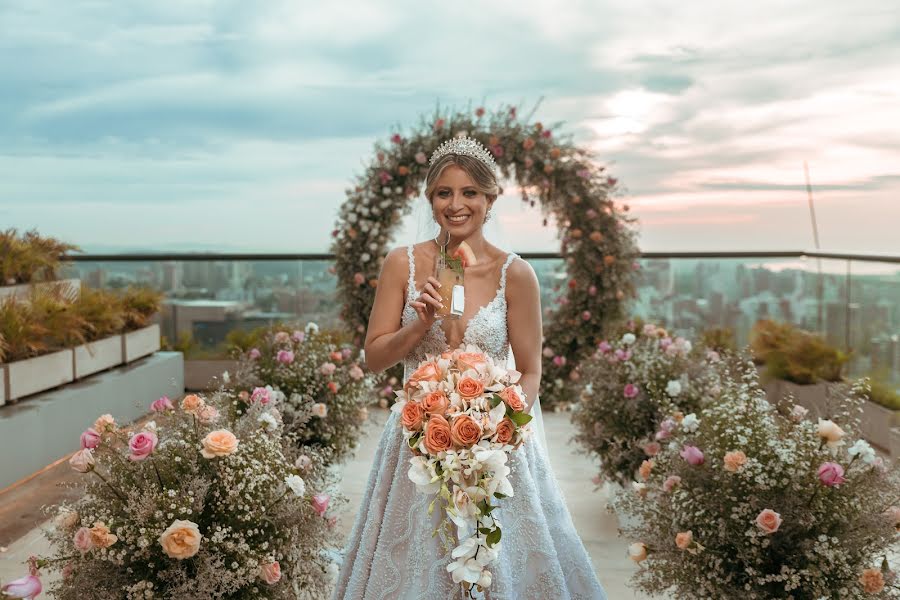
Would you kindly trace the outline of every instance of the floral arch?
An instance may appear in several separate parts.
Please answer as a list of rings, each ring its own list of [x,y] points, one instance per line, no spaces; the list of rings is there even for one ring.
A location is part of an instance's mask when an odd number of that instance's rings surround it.
[[[615,324],[624,319],[627,301],[635,295],[634,276],[638,251],[627,205],[616,206],[611,197],[617,181],[592,159],[592,153],[555,134],[555,128],[519,118],[516,106],[506,106],[492,113],[483,108],[447,114],[438,110],[405,135],[396,131],[387,142],[375,142],[375,158],[349,189],[333,233],[338,300],[341,304],[341,318],[361,345],[374,297],[383,258],[402,216],[409,213],[424,184],[430,155],[444,139],[464,134],[479,140],[493,153],[504,180],[512,180],[520,187],[522,200],[532,206],[540,205],[547,226],[551,214],[558,225],[567,276],[565,287],[557,291],[553,307],[545,307],[542,400],[544,406],[572,402],[579,361],[590,355]]]

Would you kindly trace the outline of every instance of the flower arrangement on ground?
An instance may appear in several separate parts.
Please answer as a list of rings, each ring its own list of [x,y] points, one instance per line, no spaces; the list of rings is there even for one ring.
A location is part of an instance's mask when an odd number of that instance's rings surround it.
[[[626,516],[623,533],[634,542],[629,549],[631,558],[642,565],[631,580],[637,588],[651,594],[670,592],[679,598],[733,598],[815,600],[822,598],[896,598],[895,576],[886,558],[900,524],[900,477],[865,441],[857,437],[858,409],[866,390],[865,380],[854,385],[829,419],[808,420],[802,407],[796,406],[783,412],[767,403],[752,362],[742,355],[730,360],[719,402],[705,407],[694,422],[678,421],[661,452],[644,464],[632,489],[618,493],[616,509]]]
[[[602,341],[593,357],[581,364],[581,381],[584,385],[580,400],[572,415],[577,432],[574,438],[588,454],[595,455],[600,459],[600,473],[593,480],[599,485],[604,479],[628,486],[641,464],[655,455],[668,437],[674,423],[667,415],[688,415],[688,422],[704,403],[714,399],[719,391],[717,370],[713,367],[721,358],[716,352],[694,347],[686,338],[670,336],[666,330],[653,324],[627,328],[621,338],[614,342]]]
[[[288,439],[297,446],[316,447],[328,452],[331,460],[341,462],[349,456],[357,444],[361,429],[368,417],[367,406],[374,395],[374,381],[361,364],[359,350],[343,342],[337,334],[320,330],[315,323],[309,323],[303,330],[278,326],[260,336],[256,346],[241,354],[239,367],[234,379],[245,404],[268,403],[271,390],[283,393],[284,401],[280,407]]]
[[[474,589],[484,590],[490,587],[492,576],[487,568],[496,558],[500,548],[501,526],[491,513],[496,507],[491,500],[511,497],[514,491],[509,481],[508,453],[521,445],[532,432],[527,423],[533,418],[525,412],[524,394],[517,382],[521,373],[505,369],[476,347],[471,346],[427,358],[410,377],[404,390],[397,392],[398,401],[391,408],[399,414],[404,437],[415,455],[410,461],[409,477],[421,492],[436,495],[428,507],[431,514],[437,501],[447,514],[438,530],[447,535],[451,523],[456,524],[458,545],[450,552],[454,561],[446,566],[454,581],[463,585],[467,597],[474,597]]]
[[[216,598],[321,598],[328,594],[336,568],[326,554],[338,545],[334,523],[328,512],[331,497],[320,470],[312,466],[318,455],[286,456],[282,446],[282,425],[277,405],[258,403],[236,419],[228,416],[229,400],[215,394],[207,398],[190,394],[177,404],[164,397],[152,404],[153,420],[131,428],[120,427],[110,414],[101,416],[81,436],[81,449],[70,460],[71,467],[85,476],[86,495],[72,505],[63,507],[48,535],[55,548],[54,557],[34,560],[33,570],[48,567],[62,570],[62,576],[50,592],[59,599]]]

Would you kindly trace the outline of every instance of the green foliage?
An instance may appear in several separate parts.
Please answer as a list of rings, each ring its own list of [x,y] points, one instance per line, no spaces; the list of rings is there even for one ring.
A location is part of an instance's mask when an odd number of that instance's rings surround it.
[[[717,327],[704,330],[701,334],[701,344],[708,348],[720,353],[734,353],[737,349],[734,337],[734,331],[730,328],[722,328]]]
[[[130,287],[120,293],[126,331],[134,331],[148,326],[152,317],[159,312],[163,298],[162,293],[147,287]]]
[[[760,320],[755,325],[751,335],[751,345],[755,360],[765,364],[768,377],[790,381],[799,384],[812,384],[820,381],[837,382],[843,379],[842,372],[844,365],[850,359],[848,355],[828,344],[820,335],[805,331],[789,323],[780,323],[770,320]]]

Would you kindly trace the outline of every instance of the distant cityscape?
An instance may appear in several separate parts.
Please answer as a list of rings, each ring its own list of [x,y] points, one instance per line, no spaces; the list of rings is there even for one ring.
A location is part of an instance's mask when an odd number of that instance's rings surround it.
[[[794,323],[805,329],[821,332],[830,344],[851,352],[850,375],[878,372],[887,380],[900,383],[900,268],[886,270],[880,274],[853,274],[848,289],[846,276],[830,272],[818,275],[812,262],[806,269],[787,261],[734,259],[641,259],[638,275],[638,295],[631,314],[660,324],[691,338],[712,327],[731,329],[739,346],[748,343],[753,323],[766,318]],[[335,300],[335,275],[330,272],[331,261],[296,261],[76,262],[69,269],[91,287],[121,288],[135,283],[150,286],[167,294],[161,317],[162,333],[172,344],[189,338],[191,351],[209,353],[224,347],[227,334],[236,329],[247,330],[280,321],[313,321],[324,327],[338,327],[338,306]],[[530,260],[538,276],[545,309],[553,306],[566,276],[560,259]]]

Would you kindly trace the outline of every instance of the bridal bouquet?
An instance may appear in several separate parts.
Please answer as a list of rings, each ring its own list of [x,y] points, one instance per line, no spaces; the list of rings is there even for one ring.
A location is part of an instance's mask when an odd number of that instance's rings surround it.
[[[620,338],[611,342],[602,341],[594,355],[582,363],[580,380],[583,385],[580,402],[576,406],[573,419],[577,432],[575,439],[587,453],[597,456],[600,460],[600,475],[594,479],[598,484],[603,478],[628,486],[640,465],[658,452],[673,422],[664,418],[669,415],[688,414],[698,411],[702,405],[714,399],[720,389],[714,364],[721,359],[716,352],[693,346],[686,338],[670,335],[665,329],[649,323],[625,331]]]
[[[509,480],[508,453],[523,443],[532,433],[527,425],[533,417],[525,412],[524,393],[517,383],[521,374],[498,365],[475,346],[470,346],[427,358],[410,377],[391,410],[398,413],[405,440],[415,455],[410,461],[409,477],[421,492],[435,495],[428,509],[431,514],[437,501],[447,514],[438,529],[449,530],[451,522],[456,525],[458,544],[450,553],[454,560],[446,567],[455,583],[467,584],[466,593],[471,596],[475,587],[484,590],[490,586],[492,575],[486,568],[497,556],[500,548],[501,525],[491,512],[498,507],[491,500],[511,497],[514,492]]]
[[[86,494],[71,506],[63,507],[48,535],[56,550],[55,557],[32,560],[32,572],[47,566],[63,570],[51,593],[59,599],[216,598],[325,598],[337,569],[326,553],[339,545],[334,525],[327,512],[330,499],[314,453],[288,458],[282,445],[282,422],[275,403],[257,403],[238,418],[228,417],[230,399],[217,393],[206,398],[190,394],[177,404],[164,397],[152,403],[152,420],[132,427],[122,427],[109,415],[103,415],[81,435],[81,449],[70,460],[71,467],[84,476]]]
[[[822,598],[898,598],[896,575],[888,563],[900,524],[900,476],[857,434],[859,407],[866,390],[864,381],[856,383],[827,419],[808,420],[802,407],[778,409],[769,404],[758,384],[755,366],[744,357],[724,379],[720,401],[675,423],[662,451],[644,463],[633,488],[619,493],[616,509],[625,515],[623,533],[634,542],[629,551],[632,559],[642,565],[631,580],[637,588],[651,595],[666,593],[683,599],[724,598],[818,600]]]

